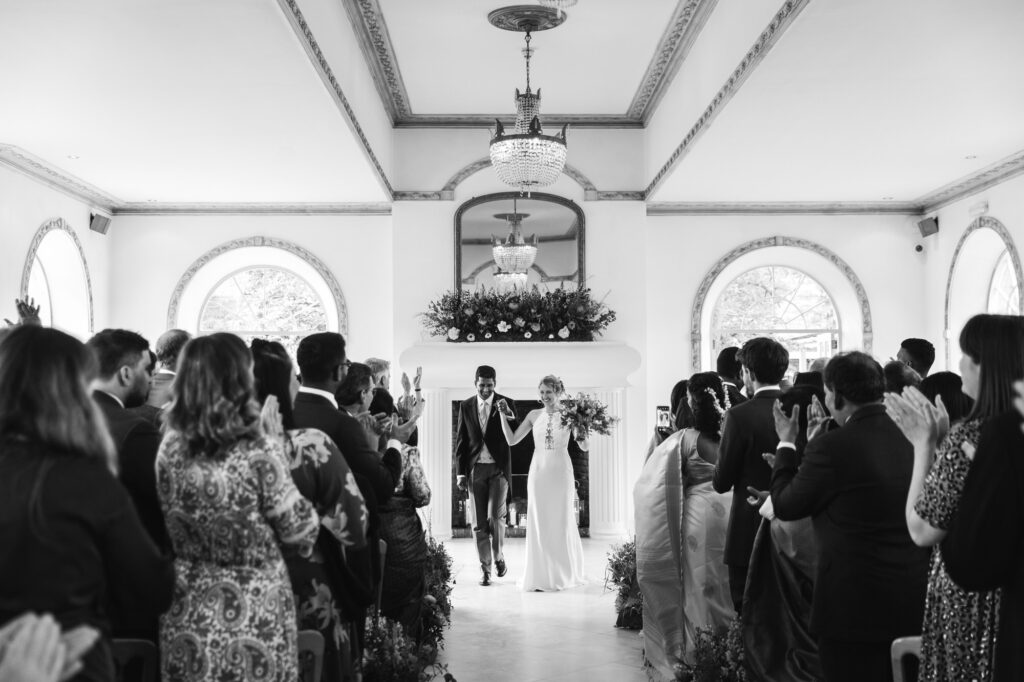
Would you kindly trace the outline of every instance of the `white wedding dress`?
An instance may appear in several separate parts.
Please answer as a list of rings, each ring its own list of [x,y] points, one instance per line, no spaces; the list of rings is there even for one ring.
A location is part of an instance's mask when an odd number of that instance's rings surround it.
[[[573,511],[574,477],[568,450],[570,430],[561,426],[559,414],[550,415],[542,410],[532,429],[535,446],[527,487],[528,504],[525,569],[520,586],[523,591],[541,591],[560,590],[574,587],[584,584],[583,563],[583,550]]]

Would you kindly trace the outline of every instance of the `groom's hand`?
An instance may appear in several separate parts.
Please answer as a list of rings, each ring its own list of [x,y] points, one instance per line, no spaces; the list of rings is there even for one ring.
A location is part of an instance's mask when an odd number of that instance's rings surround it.
[[[468,491],[468,486],[467,477],[464,475],[457,475],[457,486],[460,490],[464,491]]]

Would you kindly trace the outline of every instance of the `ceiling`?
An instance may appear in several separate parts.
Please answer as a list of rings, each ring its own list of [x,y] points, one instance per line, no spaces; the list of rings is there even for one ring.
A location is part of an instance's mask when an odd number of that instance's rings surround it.
[[[521,34],[499,30],[486,23],[487,12],[505,3],[488,0],[93,0],[0,0],[0,163],[10,164],[114,212],[271,209],[350,212],[385,205],[404,187],[391,187],[386,169],[403,162],[387,138],[394,127],[483,127],[495,116],[511,118],[513,89],[525,87]],[[1024,4],[1017,0],[900,0],[646,0],[642,3],[580,0],[561,27],[535,34],[531,84],[542,89],[545,124],[567,121],[578,127],[637,129],[647,152],[642,186],[596,188],[646,198],[652,205],[726,210],[731,206],[860,206],[867,210],[923,211],[970,189],[1024,171],[1024,39]]]

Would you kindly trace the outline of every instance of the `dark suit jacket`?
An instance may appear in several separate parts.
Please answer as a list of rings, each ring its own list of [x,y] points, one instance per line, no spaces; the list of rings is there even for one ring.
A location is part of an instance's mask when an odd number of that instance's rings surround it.
[[[512,408],[513,400],[495,393],[493,399],[486,430],[481,430],[478,407],[478,397],[474,395],[460,404],[455,452],[457,460],[457,475],[469,476],[485,443],[496,465],[505,475],[506,479],[510,479],[510,448],[503,434],[497,404],[503,398]]]
[[[774,452],[778,442],[772,411],[775,400],[783,393],[778,390],[767,390],[725,412],[718,461],[714,472],[713,485],[717,492],[722,493],[733,490],[733,498],[725,549],[725,563],[731,566],[748,566],[751,551],[761,519],[756,508],[746,502],[748,485],[760,490],[767,490],[771,477],[771,469],[761,455],[766,452]]]
[[[121,406],[113,397],[102,391],[94,391],[93,398],[103,412],[118,455],[120,480],[129,493],[144,527],[160,550],[170,550],[170,545],[157,492],[155,464],[158,449],[162,439],[161,433],[152,421]]]
[[[801,463],[791,448],[779,448],[771,483],[771,496],[777,518],[787,521],[811,516],[819,553],[810,628],[818,635],[846,641],[880,642],[921,633],[930,549],[917,547],[910,537],[905,518],[905,505],[911,478],[914,454],[912,445],[886,413],[883,404],[871,404],[856,411],[842,427],[819,436],[808,443]]]
[[[171,400],[171,388],[175,375],[158,372],[152,375],[150,381],[150,388],[146,404],[159,409]]]
[[[991,590],[1002,587],[1001,605],[994,680],[1000,682],[1024,680],[1024,536],[1024,435],[1021,431],[1021,418],[1016,412],[1009,412],[993,419],[983,429],[978,447],[964,486],[957,513],[942,546],[942,554],[948,573],[957,584],[968,590]]]

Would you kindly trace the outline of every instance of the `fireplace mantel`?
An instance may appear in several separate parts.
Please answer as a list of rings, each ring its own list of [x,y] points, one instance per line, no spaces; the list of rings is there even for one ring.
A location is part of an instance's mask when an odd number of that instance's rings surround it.
[[[641,357],[638,351],[621,342],[493,342],[471,343],[426,342],[411,346],[400,355],[400,366],[409,373],[417,366],[423,366],[425,386],[472,391],[475,369],[480,365],[490,365],[496,368],[499,389],[507,392],[517,388],[517,398],[527,391],[532,395],[540,379],[547,374],[555,374],[561,378],[570,393],[580,389],[605,388],[624,388],[629,385],[628,377],[640,367]]]

